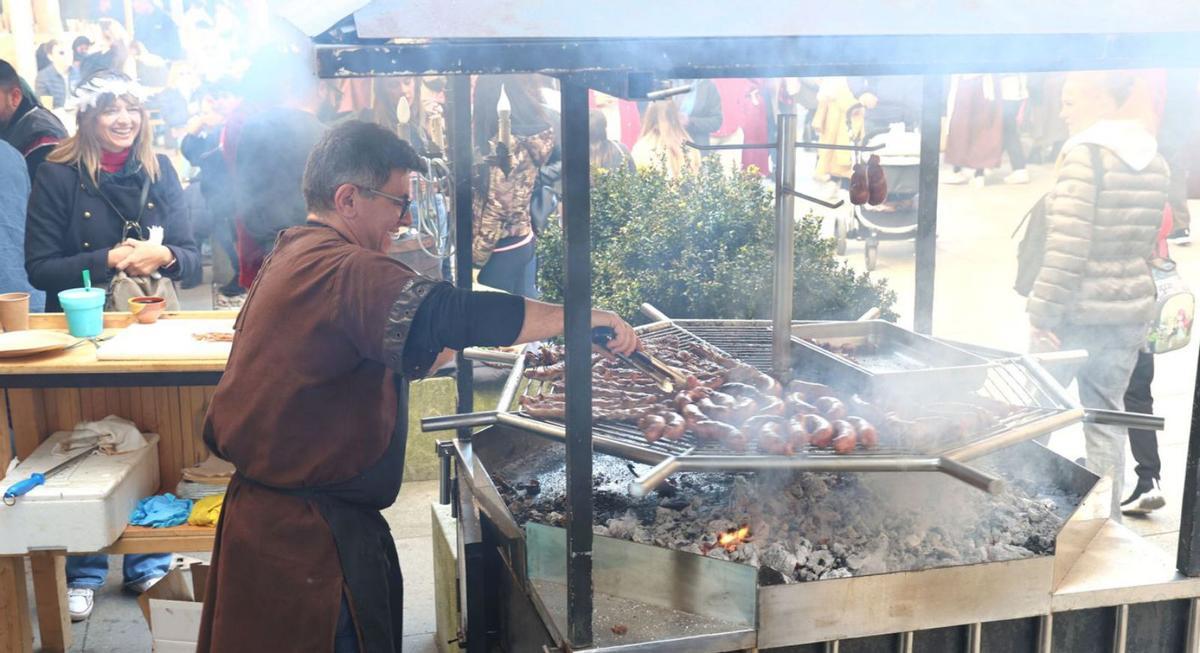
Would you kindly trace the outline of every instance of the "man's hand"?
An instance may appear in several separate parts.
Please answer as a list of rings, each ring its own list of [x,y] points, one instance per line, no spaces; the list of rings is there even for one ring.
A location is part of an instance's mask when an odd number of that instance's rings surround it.
[[[610,327],[615,331],[615,336],[607,345],[609,351],[623,355],[629,355],[641,347],[640,341],[630,325],[613,312],[600,310],[593,310],[591,324],[593,328],[604,326]]]
[[[1035,327],[1031,327],[1030,342],[1030,351],[1034,353],[1042,352],[1057,351],[1061,348],[1061,341],[1052,331],[1039,329]]]
[[[117,263],[116,268],[134,276],[147,276],[157,271],[171,262],[173,256],[166,246],[153,244],[145,241],[127,240],[122,246],[130,246],[131,250],[124,259]]]

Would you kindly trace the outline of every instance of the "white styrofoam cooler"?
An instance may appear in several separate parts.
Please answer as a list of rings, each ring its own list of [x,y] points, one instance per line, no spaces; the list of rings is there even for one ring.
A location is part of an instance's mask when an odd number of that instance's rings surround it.
[[[22,554],[35,549],[65,549],[70,552],[95,552],[113,543],[128,525],[129,518],[138,501],[157,492],[160,486],[157,449],[160,436],[148,432],[145,437],[150,446],[129,453],[113,455],[91,455],[47,479],[45,484],[18,498],[13,506],[0,505],[0,555]],[[53,447],[71,434],[63,430],[52,435],[0,482],[0,490],[27,478],[34,472],[43,472],[66,460],[70,456],[53,455]]]

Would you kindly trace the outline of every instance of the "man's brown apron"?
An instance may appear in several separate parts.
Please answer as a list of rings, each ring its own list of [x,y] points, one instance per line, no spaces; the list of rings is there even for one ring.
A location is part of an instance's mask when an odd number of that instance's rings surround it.
[[[361,653],[392,653],[401,651],[403,628],[403,584],[400,565],[389,526],[379,511],[393,504],[400,490],[403,474],[408,416],[408,381],[393,374],[399,406],[391,440],[382,457],[368,469],[349,480],[325,486],[296,489],[270,487],[238,473],[231,481],[229,495],[234,495],[244,486],[301,499],[315,505],[332,534],[346,594],[355,623]],[[211,630],[221,626],[215,623],[213,603],[219,586],[211,582],[202,622],[200,651],[218,651]],[[213,575],[219,571],[223,530],[233,502],[219,522],[213,558]],[[313,642],[311,651],[332,650],[331,638],[327,645]],[[336,615],[339,605],[332,604],[321,614]],[[284,624],[263,624],[268,628],[278,628]],[[221,645],[219,653],[225,653],[227,645]],[[243,550],[239,555],[251,555]]]

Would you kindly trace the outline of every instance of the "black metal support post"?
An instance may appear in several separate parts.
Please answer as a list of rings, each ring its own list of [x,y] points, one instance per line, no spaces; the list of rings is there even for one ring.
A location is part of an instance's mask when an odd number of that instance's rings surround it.
[[[451,501],[451,490],[453,458],[453,442],[439,440],[436,442],[435,449],[439,459],[439,505],[448,505]]]
[[[918,208],[918,223],[915,247],[915,286],[914,331],[929,335],[932,331],[935,269],[936,265],[936,237],[941,123],[944,101],[944,77],[936,75],[926,75],[923,80]]]
[[[453,208],[456,233],[455,282],[456,287],[469,290],[472,286],[472,247],[473,235],[471,174],[473,161],[470,76],[466,75],[455,75],[450,77],[450,93],[448,99],[450,152],[454,182]],[[460,352],[456,356],[457,412],[462,415],[473,411],[473,363]],[[457,431],[458,438],[466,439],[470,437],[471,428],[462,428]]]
[[[591,410],[591,306],[589,138],[588,123],[588,88],[565,77],[561,84],[562,103],[561,110],[565,255],[566,425],[567,537],[567,595],[568,639],[574,648],[590,647],[593,638],[592,617],[592,548],[593,538]]]
[[[1200,507],[1200,382],[1194,388],[1190,434],[1186,460],[1179,539],[1177,553],[1177,568],[1180,573],[1190,577],[1200,576],[1200,516],[1196,515]]]

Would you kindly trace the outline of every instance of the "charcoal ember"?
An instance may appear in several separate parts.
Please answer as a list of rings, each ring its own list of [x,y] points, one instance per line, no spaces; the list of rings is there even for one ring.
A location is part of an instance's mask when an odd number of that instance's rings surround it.
[[[816,550],[808,557],[807,566],[815,572],[819,574],[833,568],[836,563],[836,558],[829,550],[822,548]]]
[[[789,551],[785,545],[779,542],[775,542],[763,548],[758,557],[760,563],[765,567],[769,567],[781,571],[793,570],[799,565],[799,561],[797,557],[793,552]]]
[[[675,511],[682,511],[691,506],[687,499],[679,498],[673,498],[664,501],[660,501],[659,505],[664,508]]]
[[[593,534],[599,536],[611,536],[609,529],[603,525],[593,525]]]
[[[840,568],[831,569],[825,572],[821,573],[818,577],[819,580],[825,580],[841,578],[848,578],[853,575],[847,568]]]
[[[632,539],[634,532],[638,525],[636,516],[631,513],[627,513],[619,518],[610,519],[606,525],[609,531],[611,537],[623,539]]]
[[[732,561],[758,566],[759,564],[758,547],[752,542],[745,542],[738,546],[731,552],[729,556]]]
[[[757,582],[759,586],[769,586],[786,584],[790,582],[795,582],[791,575],[785,575],[772,566],[764,564],[757,569]]]
[[[709,549],[705,555],[710,558],[726,561],[730,560],[729,553],[722,547],[717,546],[711,549]]]

